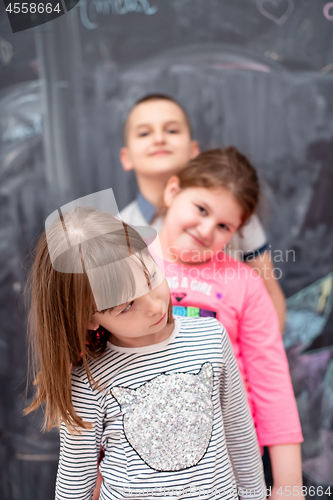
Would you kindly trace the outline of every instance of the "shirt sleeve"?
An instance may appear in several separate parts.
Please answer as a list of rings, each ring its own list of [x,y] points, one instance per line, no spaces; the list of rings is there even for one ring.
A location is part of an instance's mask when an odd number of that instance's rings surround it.
[[[255,430],[251,414],[248,405],[243,384],[233,352],[229,338],[224,328],[222,326],[222,350],[225,363],[221,381],[221,403],[227,446],[232,464],[237,486],[237,492],[240,499],[263,500],[266,496],[266,489],[263,472],[262,462]]]
[[[267,291],[259,275],[247,273],[247,287],[242,312],[239,323],[238,339],[241,359],[245,370],[251,401],[253,405],[254,418],[260,446],[297,443],[303,441],[299,417],[289,372],[289,368],[280,332],[276,313]]]
[[[91,500],[97,477],[97,466],[103,429],[103,419],[104,415],[103,402],[103,396],[101,392],[93,391],[90,387],[87,381],[83,380],[76,373],[72,373],[72,399],[74,408],[77,413],[84,421],[92,423],[92,428],[87,430],[80,427],[80,433],[76,432],[71,434],[63,422],[61,423],[60,434],[60,453],[56,485],[56,491],[55,500]]]

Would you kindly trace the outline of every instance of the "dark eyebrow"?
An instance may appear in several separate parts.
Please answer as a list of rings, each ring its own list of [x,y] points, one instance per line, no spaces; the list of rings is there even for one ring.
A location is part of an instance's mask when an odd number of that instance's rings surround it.
[[[113,312],[117,313],[121,308],[121,310],[126,308],[129,303],[133,301],[128,301],[127,303],[121,304],[117,306],[111,307],[113,308],[106,309],[103,311],[94,311],[103,314],[105,312],[109,310],[112,315]]]
[[[207,209],[210,209],[210,206],[208,205],[203,201],[199,199],[196,199],[196,203],[201,205],[202,206]]]
[[[174,120],[170,120],[166,122],[164,123],[168,125],[173,124],[181,124],[182,122],[178,120],[172,119]]]
[[[166,121],[164,124],[167,125],[174,124],[181,125],[182,123],[181,121],[173,119],[173,120]],[[141,127],[147,127],[151,125],[151,123],[141,123],[137,125],[136,124],[135,129],[137,129]]]
[[[130,301],[132,300],[128,301],[123,304],[121,304],[117,306],[115,306],[113,310],[115,311],[116,310],[122,309],[126,308],[129,303],[133,301]]]

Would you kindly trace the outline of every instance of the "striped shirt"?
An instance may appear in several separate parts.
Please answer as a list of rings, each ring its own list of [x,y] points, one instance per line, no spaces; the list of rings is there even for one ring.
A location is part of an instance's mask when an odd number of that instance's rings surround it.
[[[99,388],[91,388],[84,367],[75,368],[72,374],[72,399],[75,410],[83,420],[92,424],[91,429],[71,434],[62,422],[60,432],[60,454],[56,487],[56,500],[91,500],[97,476],[97,462],[101,444],[106,454],[100,466],[103,481],[99,500],[132,499],[163,499],[174,500],[182,498],[204,499],[238,499],[263,500],[266,496],[261,460],[255,431],[238,369],[226,331],[215,318],[184,318],[175,319],[175,327],[170,337],[161,343],[139,348],[124,348],[110,344],[101,358],[88,360],[93,379],[99,383]]]

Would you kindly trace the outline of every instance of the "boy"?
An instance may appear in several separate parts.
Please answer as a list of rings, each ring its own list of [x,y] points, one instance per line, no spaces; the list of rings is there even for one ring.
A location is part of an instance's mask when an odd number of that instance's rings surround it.
[[[123,220],[132,225],[143,225],[152,224],[158,231],[161,226],[161,219],[154,219],[155,214],[168,179],[184,167],[188,161],[198,155],[200,151],[197,141],[193,140],[190,120],[184,109],[172,98],[164,95],[154,94],[145,97],[136,102],[129,114],[125,126],[124,135],[125,145],[120,152],[120,159],[125,171],[134,170],[140,191],[135,201],[128,205],[120,214]],[[278,316],[281,332],[283,331],[285,320],[285,301],[283,293],[274,275],[266,237],[260,222],[256,216],[252,216],[248,223],[242,230],[242,235],[236,234],[227,250],[235,257],[242,255],[243,259],[260,274],[270,295]]]

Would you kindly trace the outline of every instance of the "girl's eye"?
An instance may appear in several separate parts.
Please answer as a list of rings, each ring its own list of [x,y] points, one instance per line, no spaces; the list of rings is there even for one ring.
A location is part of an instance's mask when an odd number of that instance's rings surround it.
[[[229,231],[230,231],[229,227],[227,225],[223,224],[219,224],[219,228],[222,229]]]
[[[179,130],[177,129],[168,129],[168,133],[175,134],[179,133]]]
[[[122,311],[122,313],[127,312],[132,306],[134,302],[135,301],[130,302]]]
[[[141,132],[137,135],[140,137],[143,137],[148,136],[149,132],[147,131],[143,132]]]
[[[207,214],[207,210],[201,206],[197,205],[197,207],[200,213],[203,214]]]

